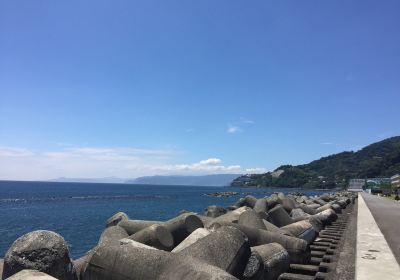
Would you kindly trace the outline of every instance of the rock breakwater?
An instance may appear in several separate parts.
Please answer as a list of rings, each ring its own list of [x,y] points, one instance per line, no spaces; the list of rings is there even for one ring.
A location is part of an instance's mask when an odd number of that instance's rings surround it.
[[[346,192],[337,192],[318,196],[309,197],[301,194],[287,194],[279,193],[260,198],[248,195],[239,199],[234,205],[227,207],[213,205],[208,207],[204,213],[185,212],[167,221],[152,221],[136,220],[121,212],[117,213],[106,221],[106,227],[99,239],[99,243],[82,257],[76,260],[70,259],[67,244],[60,235],[49,231],[36,231],[25,234],[14,242],[0,262],[0,271],[1,279],[41,273],[42,277],[70,280],[97,280],[108,279],[123,280],[146,279],[248,279],[305,279],[296,277],[293,271],[308,268],[319,258],[323,261],[321,248],[333,249],[338,239],[334,232],[338,227],[335,222],[341,214],[355,200],[356,195]],[[306,276],[321,278],[306,278],[309,279],[323,279],[318,270]]]

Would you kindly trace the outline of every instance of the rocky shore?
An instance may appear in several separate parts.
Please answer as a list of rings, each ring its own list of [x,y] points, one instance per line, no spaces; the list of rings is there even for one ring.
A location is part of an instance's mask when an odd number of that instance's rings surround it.
[[[234,205],[226,208],[214,205],[210,206],[202,213],[185,212],[166,222],[156,221],[135,220],[120,212],[109,218],[96,246],[82,257],[76,260],[70,259],[68,247],[63,237],[54,232],[42,230],[28,233],[20,237],[13,243],[0,263],[0,271],[1,279],[23,279],[100,280],[107,279],[122,280],[145,279],[233,279],[253,280],[258,279],[329,279],[329,272],[333,273],[332,264],[326,265],[340,240],[340,234],[346,224],[338,222],[345,218],[341,211],[351,211],[351,204],[356,200],[356,194],[345,192],[338,192],[319,196],[310,197],[299,194],[274,194],[267,197],[259,198],[249,195],[239,199]],[[306,271],[310,270],[307,275],[296,274],[295,271]],[[326,270],[323,274],[317,270],[321,268]]]

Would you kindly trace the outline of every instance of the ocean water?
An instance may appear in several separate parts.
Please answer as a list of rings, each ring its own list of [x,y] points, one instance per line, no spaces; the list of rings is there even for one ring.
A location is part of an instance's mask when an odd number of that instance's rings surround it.
[[[0,181],[0,258],[2,258],[15,239],[24,234],[31,231],[41,229],[54,231],[63,236],[69,245],[71,255],[74,259],[84,255],[87,251],[97,244],[100,234],[104,229],[107,218],[120,211],[127,213],[133,219],[167,220],[176,216],[182,209],[202,213],[208,205],[215,205],[228,206],[237,201],[240,197],[250,193],[258,197],[281,191],[285,193],[295,191],[300,191],[309,195],[316,195],[319,191],[291,189],[263,188],[264,189],[249,188],[209,187],[114,184],[82,183],[28,182],[6,181]],[[218,191],[233,191],[240,192],[240,196],[224,198],[210,197],[204,194]]]

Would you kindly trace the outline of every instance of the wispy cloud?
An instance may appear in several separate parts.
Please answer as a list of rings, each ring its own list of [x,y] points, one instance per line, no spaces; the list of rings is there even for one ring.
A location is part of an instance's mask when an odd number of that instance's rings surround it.
[[[228,124],[227,133],[233,134],[235,133],[242,132],[244,131],[243,127],[254,124],[256,123],[252,120],[242,117],[240,117],[238,121],[231,123]]]
[[[28,149],[11,147],[6,147],[2,146],[4,147],[0,147],[0,157],[21,157],[30,156],[34,155],[34,153]]]
[[[246,124],[255,124],[255,121],[242,117],[241,116],[240,121],[241,123]]]
[[[67,177],[94,178],[115,176],[125,178],[130,178],[147,175],[162,174],[160,175],[182,174],[193,175],[223,173],[260,173],[265,169],[259,168],[252,168],[246,169],[237,164],[228,165],[222,164],[222,159],[215,157],[211,157],[192,163],[169,163],[175,161],[183,153],[175,148],[167,149],[147,149],[131,147],[72,147],[68,146],[46,151],[35,151],[24,148],[14,147],[0,147],[0,179],[33,180],[37,180],[50,179],[60,177]]]
[[[332,142],[323,142],[319,144],[323,145],[334,145],[334,143]]]

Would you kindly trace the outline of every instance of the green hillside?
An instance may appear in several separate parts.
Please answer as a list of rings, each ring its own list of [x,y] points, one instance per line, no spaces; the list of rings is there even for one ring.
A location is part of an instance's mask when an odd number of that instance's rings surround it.
[[[307,164],[295,166],[287,165],[280,166],[273,172],[262,174],[245,175],[237,178],[230,184],[234,186],[280,187],[332,188],[341,187],[345,187],[349,179],[356,178],[389,177],[400,172],[400,136],[396,136],[370,145],[356,152],[344,152],[328,156],[311,162]]]

